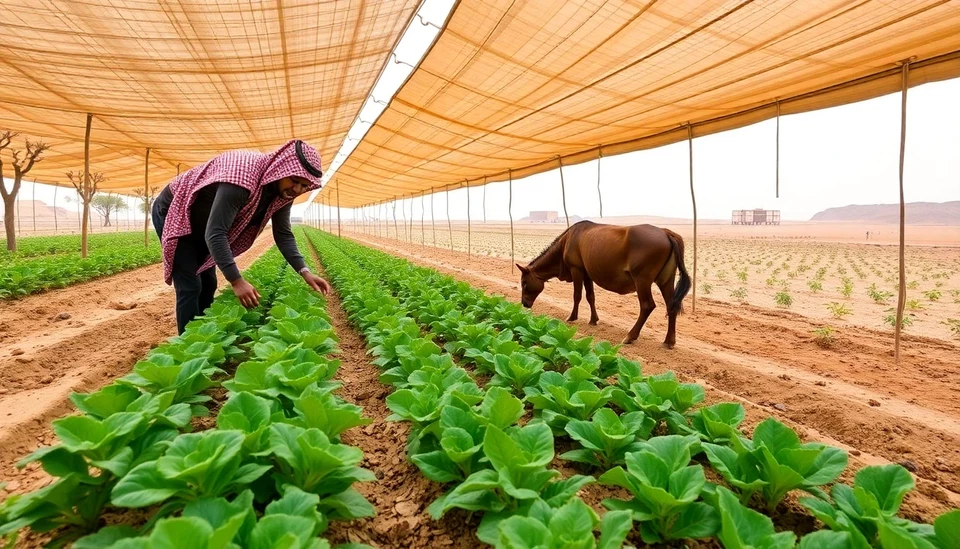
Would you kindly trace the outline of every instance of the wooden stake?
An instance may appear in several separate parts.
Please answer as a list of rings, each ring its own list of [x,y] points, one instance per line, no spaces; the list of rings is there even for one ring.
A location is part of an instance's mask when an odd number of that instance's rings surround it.
[[[693,141],[692,125],[688,123],[688,138],[689,160],[689,177],[691,197],[693,209],[693,253],[694,261],[692,279],[692,310],[695,315],[696,311],[696,290],[697,268],[697,211],[694,187],[693,162]]]
[[[450,247],[451,252],[453,252],[452,226],[450,218],[449,207],[449,188],[445,189],[446,199],[446,213],[448,228]]]
[[[512,213],[512,169],[508,169],[508,212],[510,223],[511,253],[511,273],[514,273],[515,263],[515,252],[514,229],[514,223]]]
[[[905,265],[905,214],[904,181],[905,148],[907,113],[907,95],[910,60],[902,62],[901,81],[901,122],[899,162],[899,272],[898,299],[895,330],[895,361],[899,363],[900,357],[902,322],[906,296]]]
[[[601,187],[600,188],[601,178],[601,169],[602,151],[602,147],[598,147],[597,175],[597,185],[599,205],[600,215],[601,220],[603,217],[603,209]]]
[[[144,201],[144,242],[145,248],[149,247],[148,222],[150,210],[149,203],[149,166],[150,148],[146,148],[145,155],[145,169],[144,192],[143,203]]]
[[[87,233],[89,224],[88,219],[89,205],[90,195],[91,177],[89,169],[89,155],[90,137],[92,122],[92,113],[87,113],[86,122],[84,144],[84,182],[83,186],[85,197],[83,197],[83,214],[81,224],[81,257],[86,259],[88,250]]]

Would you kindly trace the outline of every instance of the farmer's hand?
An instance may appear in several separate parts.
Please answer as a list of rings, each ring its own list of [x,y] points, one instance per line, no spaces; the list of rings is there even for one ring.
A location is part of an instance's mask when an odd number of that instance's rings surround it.
[[[231,283],[235,294],[243,306],[248,309],[251,309],[258,306],[259,304],[260,295],[254,286],[242,278],[240,278]]]
[[[324,279],[306,270],[302,275],[306,283],[314,290],[326,296],[330,292],[331,288],[330,284]]]

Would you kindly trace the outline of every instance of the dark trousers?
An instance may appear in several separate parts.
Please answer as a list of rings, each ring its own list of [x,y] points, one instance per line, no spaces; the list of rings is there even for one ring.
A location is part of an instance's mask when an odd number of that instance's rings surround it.
[[[210,306],[214,299],[217,287],[217,279],[214,266],[198,274],[196,272],[209,256],[209,251],[203,238],[187,235],[178,239],[173,263],[172,280],[176,296],[176,316],[179,335],[183,333],[187,324]],[[159,207],[155,200],[152,212],[154,226],[158,236],[162,236],[163,226],[167,212]]]

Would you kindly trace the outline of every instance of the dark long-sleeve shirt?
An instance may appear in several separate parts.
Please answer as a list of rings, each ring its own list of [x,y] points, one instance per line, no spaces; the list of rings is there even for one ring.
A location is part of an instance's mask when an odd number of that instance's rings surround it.
[[[191,234],[185,237],[204,242],[217,265],[228,281],[233,282],[241,277],[229,244],[228,233],[238,213],[249,199],[250,192],[242,187],[225,183],[215,183],[198,190],[190,209]],[[291,228],[290,215],[292,204],[288,204],[274,213],[271,218],[274,240],[285,259],[297,271],[307,266],[297,247]],[[263,220],[267,210],[278,194],[274,184],[264,186],[253,217],[248,226],[259,226]],[[166,210],[172,201],[173,194],[167,186],[159,195],[157,199],[162,210]]]

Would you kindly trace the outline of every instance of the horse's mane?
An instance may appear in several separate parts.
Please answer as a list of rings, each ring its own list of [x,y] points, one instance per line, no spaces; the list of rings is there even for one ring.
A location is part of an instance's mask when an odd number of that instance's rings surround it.
[[[540,254],[530,261],[528,265],[532,265],[542,258],[557,245],[558,242],[565,236],[575,227],[580,224],[585,223],[589,223],[585,219],[584,221],[580,221],[574,224],[569,227],[564,231],[557,236],[552,242],[541,251]]]

